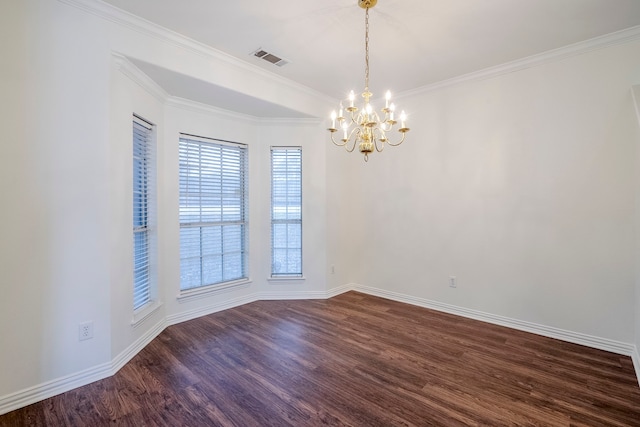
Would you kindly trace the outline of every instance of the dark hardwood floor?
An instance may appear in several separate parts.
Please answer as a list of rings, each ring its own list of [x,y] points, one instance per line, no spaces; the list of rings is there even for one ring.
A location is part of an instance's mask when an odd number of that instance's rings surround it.
[[[114,376],[1,416],[1,426],[49,425],[90,426],[321,426],[640,426],[640,393],[631,358],[354,292],[350,292],[327,300],[256,302],[169,327]]]

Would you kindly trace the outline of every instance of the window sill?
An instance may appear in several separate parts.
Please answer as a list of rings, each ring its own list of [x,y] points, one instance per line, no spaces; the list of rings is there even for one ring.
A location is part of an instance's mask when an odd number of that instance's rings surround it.
[[[131,322],[131,326],[135,328],[139,325],[146,319],[159,309],[163,304],[160,300],[153,300],[146,304],[142,307],[134,311],[133,318]]]
[[[232,281],[219,284],[210,285],[196,288],[188,289],[180,292],[176,298],[179,302],[183,302],[195,299],[204,298],[223,290],[245,287],[253,282],[249,279],[239,279],[241,280]]]
[[[271,276],[266,280],[269,282],[286,282],[299,281],[301,282],[306,280],[304,276],[279,276],[275,275],[277,276]]]

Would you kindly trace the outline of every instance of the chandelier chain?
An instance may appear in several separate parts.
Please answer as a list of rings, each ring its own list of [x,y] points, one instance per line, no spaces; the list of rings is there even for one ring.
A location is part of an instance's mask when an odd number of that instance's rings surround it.
[[[365,21],[365,53],[366,51],[365,60],[365,89],[368,93],[369,87],[369,8],[366,8]]]

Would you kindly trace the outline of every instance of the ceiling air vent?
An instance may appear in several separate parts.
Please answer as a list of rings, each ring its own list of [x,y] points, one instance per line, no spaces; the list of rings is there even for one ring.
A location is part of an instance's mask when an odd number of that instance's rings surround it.
[[[289,63],[290,62],[260,48],[252,53],[253,55],[264,60],[280,67]]]

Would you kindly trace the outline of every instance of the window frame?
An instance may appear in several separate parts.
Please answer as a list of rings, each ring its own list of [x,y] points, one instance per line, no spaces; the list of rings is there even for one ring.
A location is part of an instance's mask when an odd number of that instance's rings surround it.
[[[153,262],[155,242],[155,142],[155,125],[140,116],[133,114],[132,121],[132,146],[132,204],[133,248],[133,289],[132,302],[134,315],[143,311],[149,306],[153,304],[156,296],[157,288]]]
[[[275,280],[304,280],[303,224],[303,150],[301,146],[271,146],[270,151],[271,192],[270,205],[270,254],[271,256],[270,279]],[[297,218],[276,218],[276,174],[279,174],[281,179],[288,180],[290,175],[297,175],[297,185],[300,191],[292,197],[299,199]],[[288,270],[284,272],[279,272],[275,271],[276,259],[276,250],[295,251],[299,251],[299,268],[296,272]],[[287,229],[287,243],[285,247],[276,247],[275,242],[276,233],[275,229],[277,225],[284,225],[288,228],[291,224],[299,226],[299,246],[289,246]],[[288,159],[290,151],[298,153],[296,161],[299,167],[291,171],[287,163],[284,169],[277,170],[275,163],[276,159],[273,154],[285,152],[284,157]],[[286,208],[290,207],[289,202],[290,193],[288,185],[284,196],[287,200]]]
[[[180,275],[178,299],[189,297],[247,283],[249,279],[248,235],[249,227],[248,198],[249,189],[248,146],[241,143],[183,133],[179,134],[179,202],[178,207],[180,235]],[[220,257],[219,267],[221,272],[220,280],[205,280],[205,276],[211,272],[211,262],[208,267],[204,262],[214,257]],[[209,247],[210,237],[206,237],[207,232],[215,234],[218,228],[220,232],[220,252],[211,253]],[[197,267],[199,279],[195,280],[193,274],[188,282],[184,266],[193,270]],[[238,217],[233,219],[225,219],[225,209],[238,211]],[[211,184],[215,178],[220,182],[219,193],[213,193]],[[239,264],[225,264],[225,258],[231,255]],[[239,273],[226,277],[227,268],[233,270],[239,268]],[[218,208],[220,217],[217,221],[210,218],[216,210]],[[224,249],[230,245],[239,244],[239,250]],[[240,193],[231,195],[227,190],[234,188]],[[225,205],[225,201],[237,200],[236,204]],[[193,199],[198,196],[200,201],[197,205]],[[202,203],[202,199],[210,201],[206,206]],[[191,191],[194,185],[198,188],[198,192]],[[219,203],[213,203],[219,197]],[[230,234],[235,237],[224,237]]]

